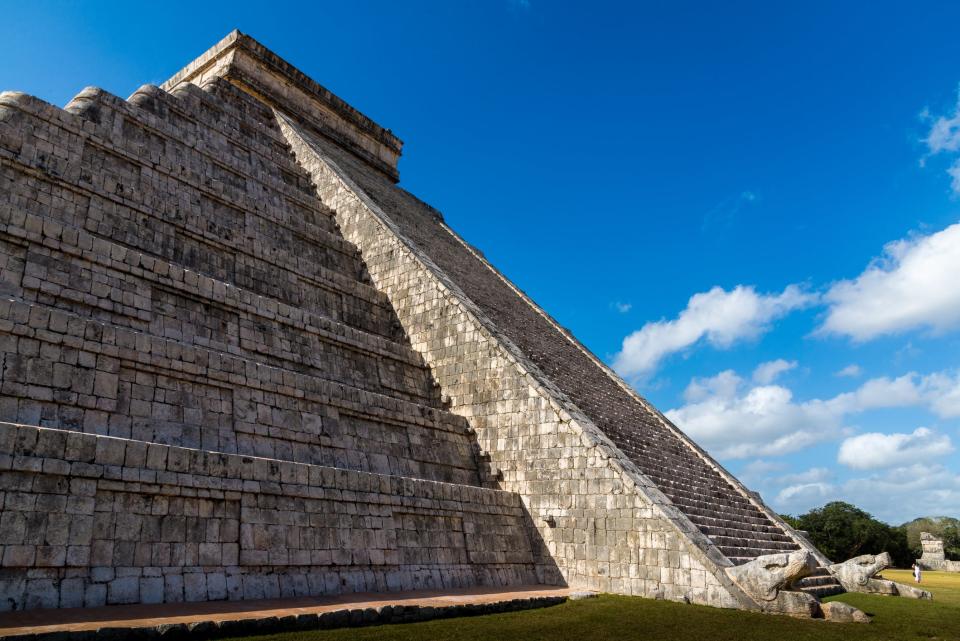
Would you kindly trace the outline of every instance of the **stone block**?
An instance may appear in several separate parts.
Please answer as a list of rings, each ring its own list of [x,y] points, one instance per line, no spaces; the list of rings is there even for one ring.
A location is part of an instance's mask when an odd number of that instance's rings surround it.
[[[6,545],[3,550],[2,566],[7,567],[29,567],[33,566],[36,558],[36,546],[30,545]]]
[[[160,603],[164,601],[164,581],[163,577],[158,576],[156,577],[145,577],[139,579],[139,590],[140,602],[145,603]]]

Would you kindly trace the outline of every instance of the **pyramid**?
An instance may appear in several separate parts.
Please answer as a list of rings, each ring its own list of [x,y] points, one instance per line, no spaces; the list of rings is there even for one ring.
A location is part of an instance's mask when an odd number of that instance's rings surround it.
[[[0,94],[0,498],[0,610],[339,594],[348,592],[548,584],[754,610],[770,610],[768,592],[789,592],[793,579],[829,561],[450,229],[439,212],[397,185],[402,141],[248,36],[234,31],[160,87],[145,85],[126,100],[87,87],[62,109],[21,93]]]

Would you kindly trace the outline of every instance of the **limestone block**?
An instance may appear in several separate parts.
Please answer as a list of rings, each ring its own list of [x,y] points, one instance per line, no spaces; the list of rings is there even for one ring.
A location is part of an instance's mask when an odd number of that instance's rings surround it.
[[[60,598],[59,607],[64,608],[84,607],[84,595],[85,587],[83,578],[75,577],[73,578],[66,578],[60,582],[59,591],[60,589]]]
[[[838,601],[824,603],[820,605],[823,616],[826,620],[834,622],[847,622],[870,623],[872,618],[860,610],[848,604]]]
[[[84,607],[99,607],[105,605],[107,602],[107,585],[100,583],[92,583],[86,585],[84,596]]]
[[[845,589],[850,592],[860,592],[926,599],[932,599],[932,594],[928,591],[888,580],[873,578],[876,574],[891,565],[892,559],[888,552],[877,555],[862,555],[837,564],[830,565],[828,569],[838,580]]]
[[[777,554],[761,556],[743,565],[725,568],[727,575],[742,589],[759,603],[772,602],[795,581],[808,575],[817,567],[816,561],[809,552],[802,550],[791,553]]]
[[[164,600],[164,581],[163,577],[144,577],[139,580],[139,588],[140,602],[145,603],[162,603]]]
[[[844,562],[830,565],[828,569],[838,580],[845,589],[853,592],[864,591],[874,575],[891,565],[892,559],[888,552],[877,555],[862,555],[848,560]]]

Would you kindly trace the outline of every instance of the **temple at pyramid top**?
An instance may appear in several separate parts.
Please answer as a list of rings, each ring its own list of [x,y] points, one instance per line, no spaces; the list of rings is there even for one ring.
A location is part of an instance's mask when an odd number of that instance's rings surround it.
[[[164,83],[161,87],[169,92],[185,82],[203,86],[214,78],[224,78],[266,103],[278,108],[304,126],[329,138],[396,182],[400,179],[397,166],[403,143],[397,136],[372,120],[249,36],[235,29],[219,42]]]

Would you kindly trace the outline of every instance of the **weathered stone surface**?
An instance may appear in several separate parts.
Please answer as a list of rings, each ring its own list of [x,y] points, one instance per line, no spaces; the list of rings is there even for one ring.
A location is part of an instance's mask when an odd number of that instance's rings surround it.
[[[865,591],[871,580],[876,574],[892,564],[892,559],[888,552],[876,555],[862,555],[848,560],[844,562],[830,565],[828,569],[841,583],[847,591]]]
[[[932,594],[928,591],[884,579],[874,578],[876,574],[892,564],[892,559],[888,552],[877,555],[862,555],[841,563],[829,565],[828,569],[840,582],[846,591],[902,596],[913,598],[932,599]]]
[[[838,601],[834,601],[821,604],[821,608],[824,618],[829,621],[836,622],[849,622],[868,623],[872,621],[869,615],[851,605]]]
[[[816,562],[812,555],[805,551],[761,556],[743,565],[727,568],[726,572],[743,590],[760,602],[773,602],[781,592],[788,589],[795,581],[808,575],[816,568]]]
[[[939,570],[953,572],[960,572],[960,561],[954,561],[946,559],[943,541],[932,534],[927,532],[921,532],[920,538],[922,549],[922,557],[916,561],[923,569],[934,570]]]

